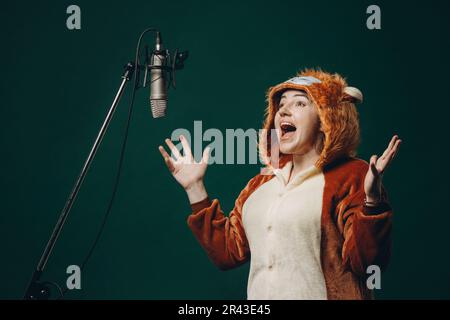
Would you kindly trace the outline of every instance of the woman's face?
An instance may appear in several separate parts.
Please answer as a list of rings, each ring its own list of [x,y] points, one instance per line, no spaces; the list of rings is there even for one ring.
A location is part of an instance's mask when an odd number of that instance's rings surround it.
[[[275,118],[275,129],[277,129],[280,152],[287,154],[305,154],[315,148],[319,138],[320,128],[320,121],[316,105],[312,102],[304,91],[298,90],[292,90],[290,89],[283,92]]]

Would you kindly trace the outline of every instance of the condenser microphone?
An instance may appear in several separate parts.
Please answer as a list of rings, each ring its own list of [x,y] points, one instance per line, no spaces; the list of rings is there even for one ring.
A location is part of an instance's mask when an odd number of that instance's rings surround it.
[[[150,78],[151,82],[150,87],[150,102],[152,114],[153,118],[157,118],[164,117],[166,112],[168,96],[167,95],[166,72],[164,68],[167,57],[167,52],[163,48],[162,43],[162,39],[159,31],[156,34],[156,45],[154,50],[151,56],[151,63]]]

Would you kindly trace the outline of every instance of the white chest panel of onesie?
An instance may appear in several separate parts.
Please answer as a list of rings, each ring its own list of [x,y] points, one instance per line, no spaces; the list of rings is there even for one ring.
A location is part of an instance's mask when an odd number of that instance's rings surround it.
[[[247,299],[326,299],[326,288],[321,267],[320,250],[322,205],[324,185],[325,181],[323,173],[313,166],[302,171],[287,183],[292,163],[288,163],[283,169],[277,172],[275,177],[259,187],[247,200],[244,204],[242,212],[243,224],[249,244],[251,253],[250,271],[247,292]]]

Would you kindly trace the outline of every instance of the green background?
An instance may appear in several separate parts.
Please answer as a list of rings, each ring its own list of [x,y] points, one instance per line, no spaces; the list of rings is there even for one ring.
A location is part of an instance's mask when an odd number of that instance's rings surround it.
[[[185,69],[177,73],[178,89],[171,91],[167,118],[156,120],[151,117],[147,90],[138,90],[119,191],[103,236],[82,277],[82,290],[69,292],[66,298],[95,299],[245,299],[249,264],[227,272],[220,271],[209,260],[187,227],[186,218],[190,212],[187,197],[166,169],[156,147],[178,127],[192,130],[194,120],[203,120],[203,128],[260,128],[265,106],[265,93],[268,87],[285,80],[304,67],[318,67],[344,75],[350,84],[363,90],[365,102],[359,106],[362,134],[359,156],[367,161],[371,154],[382,152],[394,133],[403,139],[401,150],[383,179],[395,211],[393,254],[390,266],[382,278],[382,289],[376,292],[378,299],[414,298],[450,298],[449,214],[448,129],[449,19],[449,5],[444,1],[422,1],[412,5],[406,1],[380,1],[382,29],[371,31],[366,28],[366,9],[373,1],[207,1],[147,1],[71,1],[9,2],[1,7],[1,90],[0,271],[0,298],[20,298],[98,131],[120,82],[123,65],[133,58],[138,35],[145,27],[156,26],[161,30],[167,49],[188,49],[190,53]],[[118,162],[130,95],[127,91],[100,148],[49,263],[44,278],[64,285],[67,265],[80,264],[95,236],[109,200]],[[212,165],[207,170],[206,183],[210,196],[219,198],[227,213],[247,181],[258,172],[260,165]],[[74,3],[81,7],[82,30],[72,32],[66,28],[66,7]],[[154,41],[151,34],[145,42],[152,45]]]

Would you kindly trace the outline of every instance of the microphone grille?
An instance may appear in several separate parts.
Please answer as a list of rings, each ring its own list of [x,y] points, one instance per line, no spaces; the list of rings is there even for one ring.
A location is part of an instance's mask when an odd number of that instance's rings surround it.
[[[150,99],[151,105],[151,109],[153,118],[158,118],[163,117],[165,116],[165,112],[167,105],[167,101],[163,99],[152,99],[151,101]]]

